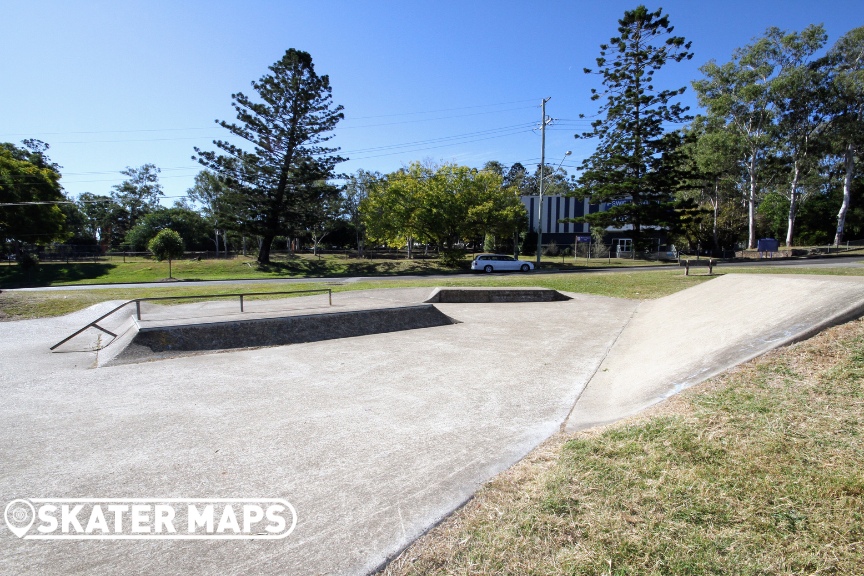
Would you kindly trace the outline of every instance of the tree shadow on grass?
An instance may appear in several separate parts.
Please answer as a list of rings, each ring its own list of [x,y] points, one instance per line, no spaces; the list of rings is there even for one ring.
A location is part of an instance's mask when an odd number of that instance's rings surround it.
[[[40,264],[37,269],[29,271],[23,270],[18,266],[0,267],[0,288],[40,287],[86,280],[96,280],[110,275],[111,270],[117,267],[113,263],[71,263],[69,264]]]

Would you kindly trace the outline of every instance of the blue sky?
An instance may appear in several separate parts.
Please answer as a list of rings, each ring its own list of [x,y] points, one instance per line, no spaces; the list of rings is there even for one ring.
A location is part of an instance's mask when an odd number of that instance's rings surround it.
[[[452,161],[478,167],[488,160],[536,166],[540,155],[540,99],[551,96],[546,113],[557,120],[547,133],[547,162],[557,164],[568,150],[574,151],[565,164],[571,172],[592,150],[592,143],[572,138],[586,125],[578,116],[597,112],[588,92],[598,81],[582,72],[599,55],[599,45],[615,34],[617,19],[639,2],[605,1],[410,1],[166,1],[2,1],[0,35],[0,141],[16,142],[32,136],[50,143],[52,159],[63,166],[63,186],[73,197],[83,192],[106,194],[124,178],[119,171],[151,162],[159,166],[168,204],[185,193],[200,168],[190,159],[194,146],[213,150],[212,139],[226,136],[213,119],[234,120],[230,95],[240,90],[251,96],[250,85],[290,48],[309,51],[319,74],[329,74],[335,102],[345,106],[345,116],[333,141],[350,160],[337,168],[347,174],[360,168],[388,172],[415,160]],[[812,23],[824,23],[831,44],[846,31],[864,24],[864,3],[860,0],[747,0],[701,1],[674,0],[646,4],[650,10],[662,5],[678,33],[693,42],[694,60],[669,66],[658,79],[665,87],[689,86],[683,101],[697,110],[690,82],[699,77],[698,67],[711,59],[727,62],[733,51],[772,26],[797,31]]]

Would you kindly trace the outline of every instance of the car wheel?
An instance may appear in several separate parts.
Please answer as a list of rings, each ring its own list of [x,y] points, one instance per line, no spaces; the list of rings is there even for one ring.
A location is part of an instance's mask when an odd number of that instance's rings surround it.
[[[490,273],[493,272],[493,268],[491,265],[487,265],[483,268],[486,273]]]
[[[523,264],[521,267],[521,271],[523,272],[527,272],[530,270],[530,266],[527,264]]]

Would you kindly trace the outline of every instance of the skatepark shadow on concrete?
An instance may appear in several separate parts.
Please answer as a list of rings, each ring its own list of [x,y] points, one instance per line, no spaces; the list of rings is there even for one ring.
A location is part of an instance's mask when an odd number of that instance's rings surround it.
[[[542,302],[498,302],[500,294],[436,297],[430,289],[378,290],[335,294],[331,313],[423,307],[452,320],[433,326],[276,346],[249,348],[92,369],[98,352],[51,354],[47,347],[117,303],[59,318],[8,323],[0,333],[0,359],[6,369],[0,375],[0,417],[16,425],[0,428],[0,499],[52,497],[166,497],[285,498],[297,509],[297,529],[285,540],[261,542],[209,541],[36,542],[17,538],[0,526],[0,572],[27,574],[201,573],[208,574],[368,574],[466,501],[485,482],[514,463],[559,429],[577,430],[623,418],[735,364],[864,312],[864,283],[859,277],[726,275],[665,298],[645,302],[569,293]],[[298,316],[315,315],[315,305],[296,303]],[[152,317],[170,327],[171,319]]]

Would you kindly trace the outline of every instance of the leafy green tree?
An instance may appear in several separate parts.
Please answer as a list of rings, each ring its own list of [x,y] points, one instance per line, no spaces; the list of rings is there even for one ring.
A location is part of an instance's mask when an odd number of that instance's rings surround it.
[[[527,228],[527,213],[521,201],[519,189],[515,186],[505,186],[502,175],[497,171],[488,171],[484,169],[475,175],[474,182],[475,190],[474,197],[469,206],[467,216],[472,236],[484,239],[484,250],[487,240],[492,245],[491,250],[497,250],[499,239],[513,238],[514,254],[518,254],[519,233]]]
[[[325,195],[316,203],[307,205],[306,220],[306,232],[313,241],[313,255],[318,255],[319,246],[323,240],[339,227],[342,222],[343,208],[342,199],[336,187],[331,187],[330,193]]]
[[[222,237],[226,255],[228,251],[226,229],[233,218],[230,212],[230,203],[228,196],[231,192],[216,174],[208,170],[202,170],[195,177],[193,186],[187,190],[187,196],[192,200],[202,206],[201,211],[213,227],[216,257],[219,258],[219,238]]]
[[[335,165],[343,159],[333,154],[338,150],[322,146],[333,136],[328,134],[343,117],[342,107],[333,105],[329,76],[316,74],[310,54],[290,48],[281,59],[268,68],[272,72],[251,85],[260,100],[254,101],[241,92],[231,95],[239,123],[217,122],[234,136],[251,145],[251,150],[227,141],[218,140],[213,142],[224,154],[195,148],[197,155],[192,157],[218,175],[220,179],[233,193],[228,197],[231,212],[237,219],[229,225],[244,233],[259,235],[261,239],[258,263],[269,264],[272,244],[276,235],[292,236],[304,229],[308,206],[317,204],[332,191],[326,180],[332,178]]]
[[[357,173],[349,176],[342,191],[342,205],[345,216],[354,228],[355,232],[358,256],[362,256],[363,245],[362,240],[365,234],[365,227],[361,207],[373,186],[383,177],[379,172],[370,172],[360,169]]]
[[[608,210],[585,216],[581,220],[600,227],[632,225],[635,241],[640,242],[643,225],[668,225],[673,195],[683,177],[679,169],[681,164],[674,158],[683,141],[680,133],[668,131],[670,125],[688,121],[687,108],[674,101],[686,88],[660,89],[656,87],[654,74],[669,63],[692,58],[690,43],[680,36],[674,36],[668,17],[659,10],[652,12],[642,5],[628,12],[619,21],[618,35],[602,45],[596,74],[600,76],[604,88],[601,93],[592,88],[592,101],[606,98],[599,111],[600,118],[592,123],[593,130],[575,138],[598,138],[596,152],[583,162],[579,183],[582,193],[590,196],[592,203],[626,200]],[[586,68],[585,73],[596,73]]]
[[[527,171],[523,164],[517,162],[510,166],[505,175],[504,174],[503,186],[508,187],[514,186],[520,191],[520,195],[530,195],[529,188],[530,185],[527,181]]]
[[[117,214],[122,210],[110,196],[100,195],[87,192],[80,195],[76,203],[84,219],[84,229],[86,234],[95,238],[98,243],[105,245],[110,245],[114,235],[115,224],[118,220]]]
[[[128,177],[122,183],[113,187],[111,198],[116,206],[111,213],[111,243],[117,247],[127,233],[137,222],[141,217],[155,210],[159,207],[160,198],[164,195],[162,187],[157,178],[161,170],[153,164],[146,164],[138,168],[128,167],[120,173]]]
[[[773,41],[767,35],[749,44],[736,50],[731,61],[719,66],[713,59],[699,69],[706,78],[693,82],[700,105],[706,108],[709,120],[723,124],[724,129],[735,135],[740,143],[740,154],[739,161],[748,178],[748,190],[746,198],[748,209],[748,248],[756,248],[756,209],[760,198],[763,172],[772,152],[775,110],[771,92],[771,83],[776,67]]]
[[[574,192],[575,186],[574,178],[568,175],[567,171],[562,168],[546,164],[543,169],[544,187],[544,196],[565,196],[570,195]],[[540,167],[538,163],[537,167],[532,175],[526,175],[522,181],[520,189],[523,195],[539,195]]]
[[[429,241],[418,219],[424,192],[423,188],[425,180],[431,177],[431,169],[416,162],[407,167],[387,175],[373,184],[366,197],[361,203],[361,210],[367,235],[372,242],[389,246],[399,246],[407,242],[410,257],[414,239]]]
[[[138,251],[146,249],[151,239],[164,229],[170,229],[176,231],[184,240],[189,249],[196,250],[206,250],[209,245],[209,235],[210,229],[206,220],[196,211],[186,208],[172,207],[174,208],[161,208],[142,217],[134,227],[127,233],[124,243],[129,246],[129,250]]]
[[[438,166],[416,163],[389,175],[374,186],[361,206],[370,239],[392,245],[400,245],[406,241],[410,248],[414,240],[436,243],[441,249],[450,250],[464,239],[482,239],[487,235],[509,237],[525,227],[526,215],[515,186],[504,187],[502,176],[495,170],[479,170],[453,164],[445,164]]]
[[[827,112],[831,119],[830,138],[836,147],[835,153],[842,159],[843,175],[843,197],[841,206],[837,216],[837,224],[834,240],[835,244],[841,244],[846,233],[846,218],[851,205],[853,185],[856,174],[856,162],[864,149],[864,67],[864,27],[858,27],[843,35],[829,51],[826,57],[827,63],[831,70],[828,83],[829,91],[826,106]]]
[[[153,254],[159,262],[167,259],[169,263],[169,278],[172,278],[172,260],[183,256],[184,250],[184,242],[180,235],[175,231],[168,229],[162,229],[148,244],[148,248]]]
[[[737,239],[739,231],[737,227],[729,228],[730,220],[725,218],[725,228],[723,214],[731,210],[736,212],[743,174],[738,161],[740,154],[740,139],[733,133],[726,130],[723,124],[703,116],[696,116],[689,130],[691,135],[683,149],[687,162],[691,163],[691,176],[688,188],[679,192],[679,198],[693,200],[711,211],[711,233],[710,242],[715,250],[720,250],[722,246],[733,245]],[[699,243],[703,245],[709,244],[700,238]]]
[[[825,118],[824,113],[826,68],[813,62],[813,55],[824,46],[827,37],[821,25],[811,25],[799,33],[791,33],[772,28],[765,34],[771,43],[778,72],[770,85],[770,96],[775,105],[776,121],[775,138],[777,142],[779,160],[786,168],[786,173],[788,208],[785,239],[786,246],[791,246],[794,238],[796,216],[802,193],[800,186],[804,176],[818,167],[820,140],[820,133],[824,131]]]
[[[64,239],[68,237],[63,213],[58,203],[68,201],[62,193],[60,168],[47,157],[48,144],[35,140],[25,140],[23,148],[10,143],[0,143],[0,238],[18,243],[42,244]]]
[[[65,225],[68,235],[66,243],[74,245],[93,245],[97,244],[97,240],[95,236],[89,233],[88,219],[85,213],[81,209],[79,203],[66,196],[66,203],[59,205],[65,219]]]

